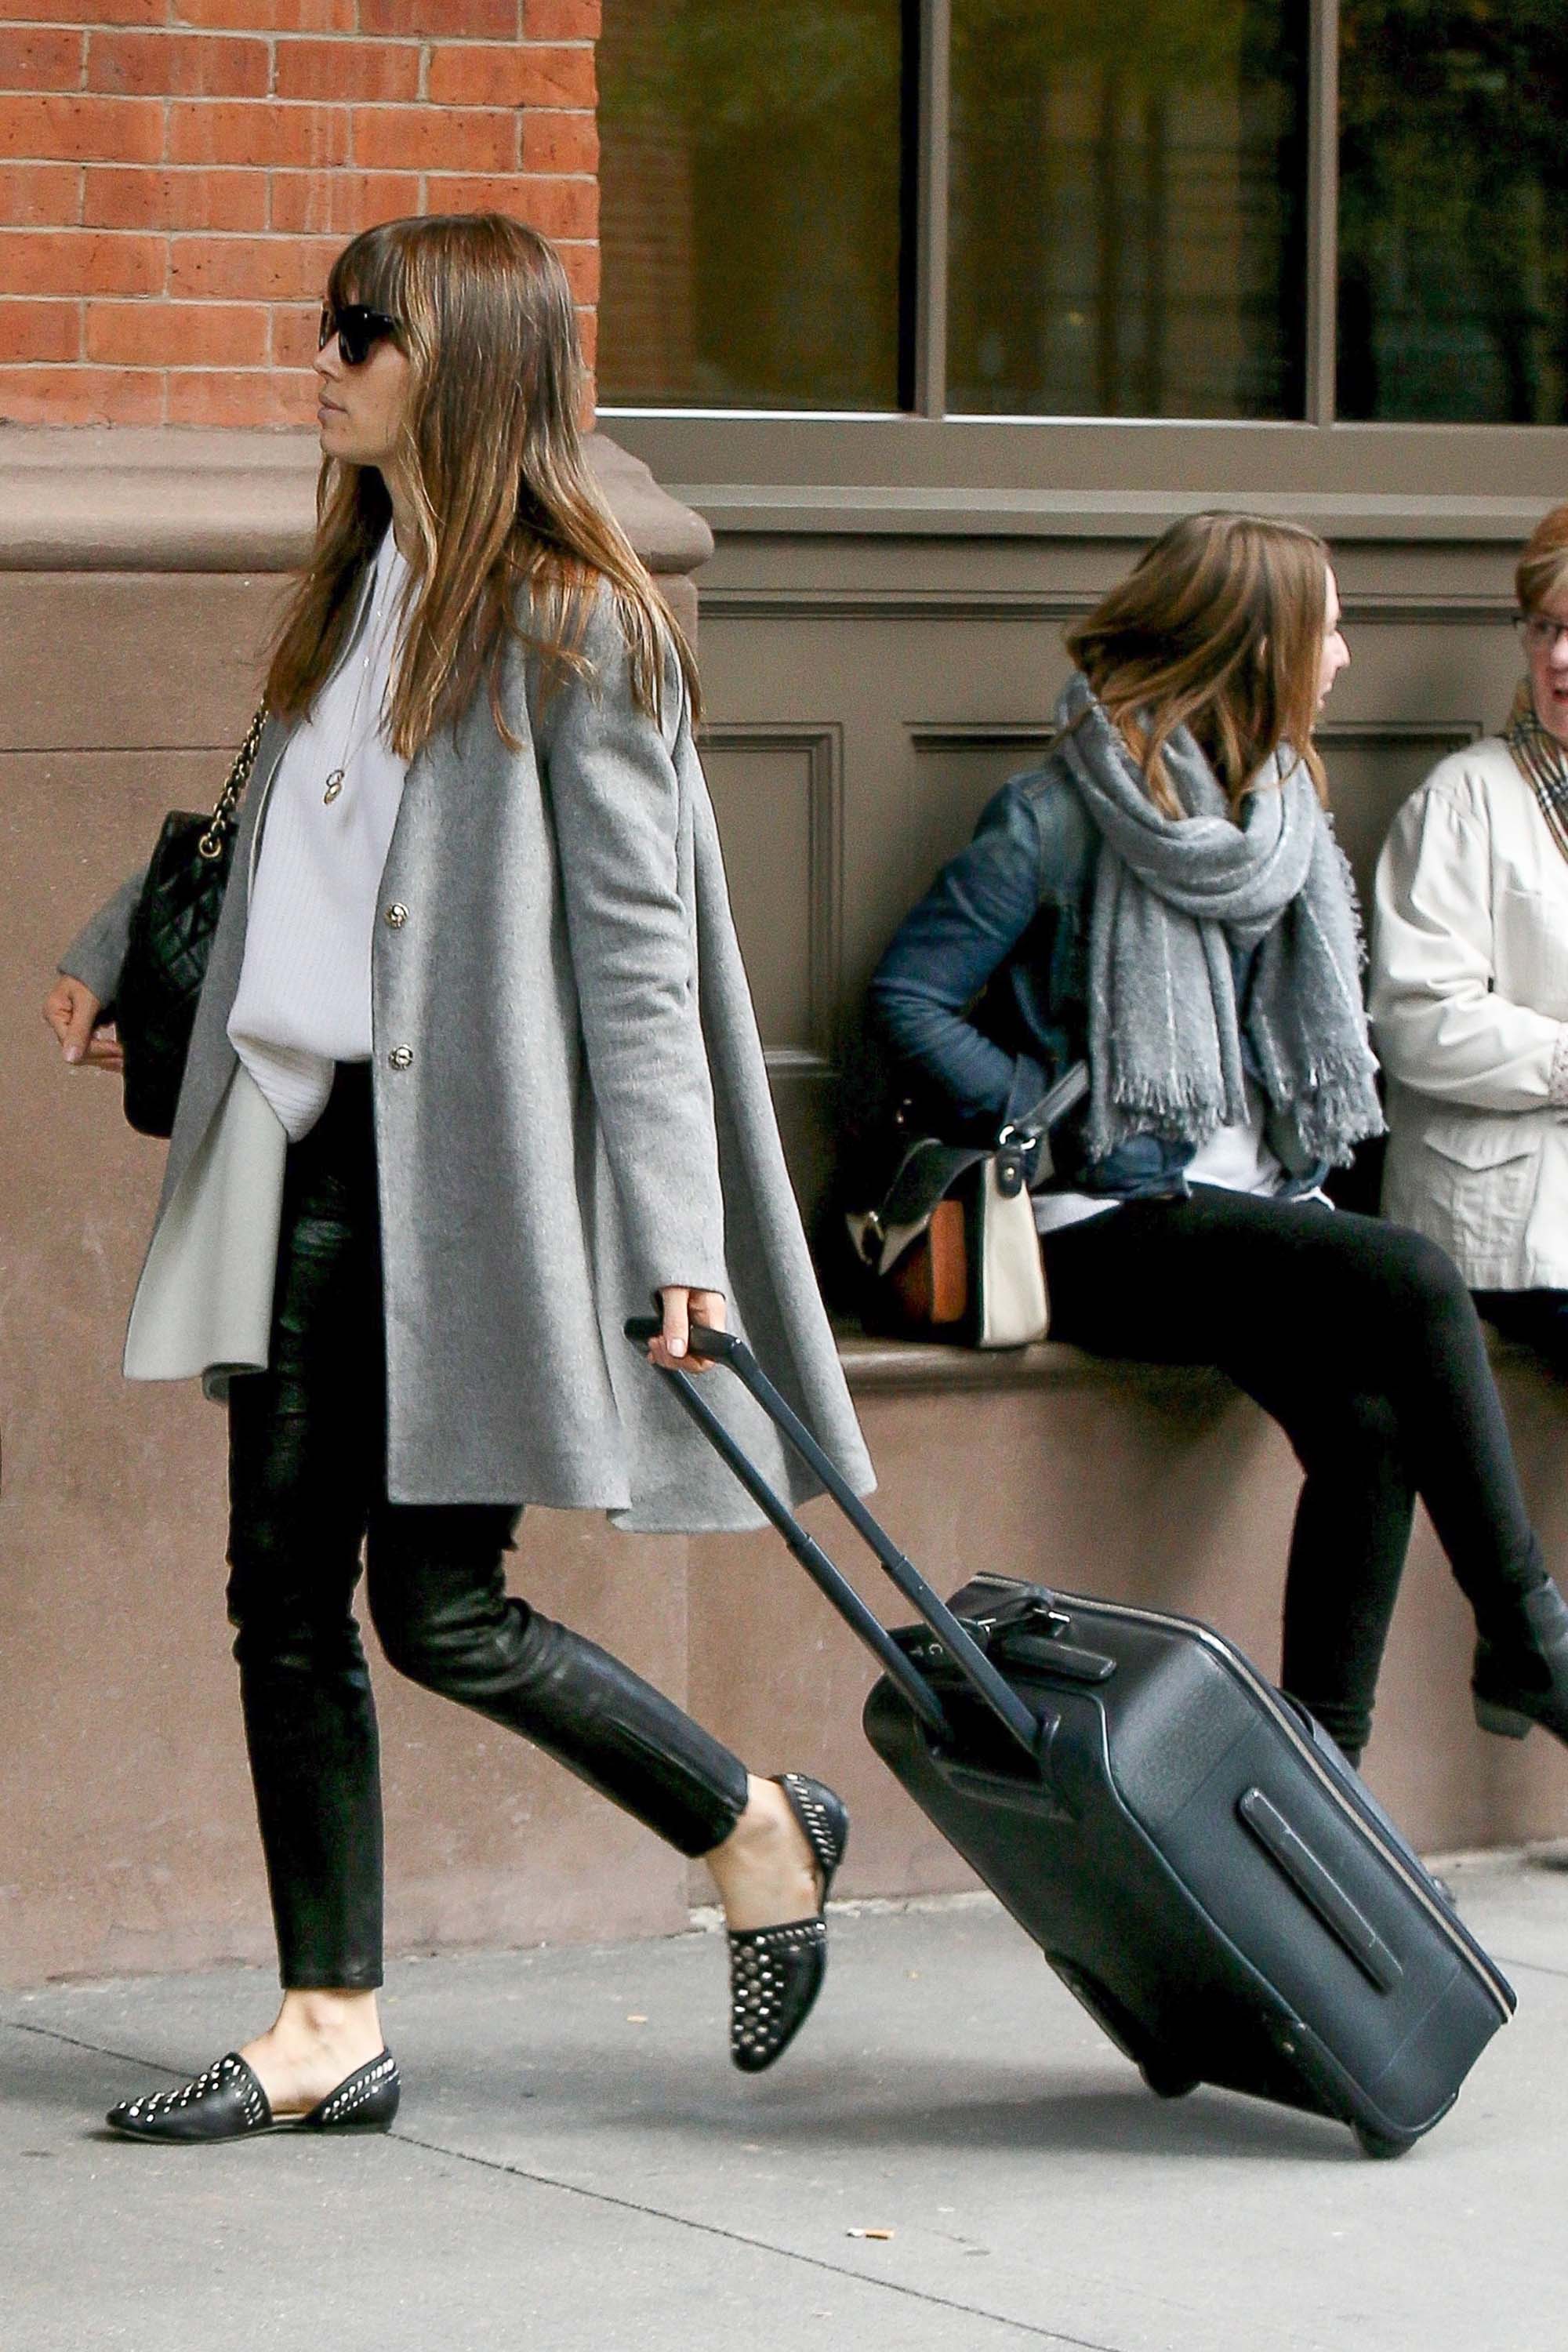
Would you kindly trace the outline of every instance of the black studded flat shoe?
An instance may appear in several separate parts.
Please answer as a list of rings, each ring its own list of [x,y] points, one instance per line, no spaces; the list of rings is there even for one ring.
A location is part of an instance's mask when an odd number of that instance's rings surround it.
[[[729,1931],[731,1963],[731,2055],[737,2068],[755,2074],[772,2065],[799,2032],[818,1996],[826,1974],[826,1928],[822,1908],[812,1917],[756,1929]],[[825,1785],[805,1775],[786,1773],[775,1776],[811,1848],[820,1882],[820,1904],[825,1909],[830,1887],[847,1844],[848,1815],[840,1799]]]
[[[1568,1742],[1568,1606],[1554,1582],[1549,1580],[1520,1599],[1515,1620],[1506,1626],[1493,1626],[1477,1643],[1472,1681],[1475,1717],[1483,1730],[1521,1740],[1538,1725]]]
[[[311,2109],[299,2116],[275,2116],[260,2082],[242,2056],[230,2052],[181,2088],[121,2103],[108,2112],[107,2123],[130,2138],[165,2144],[213,2143],[280,2129],[385,2131],[396,2116],[401,2084],[395,2062],[384,2048],[377,2057],[348,2076]]]

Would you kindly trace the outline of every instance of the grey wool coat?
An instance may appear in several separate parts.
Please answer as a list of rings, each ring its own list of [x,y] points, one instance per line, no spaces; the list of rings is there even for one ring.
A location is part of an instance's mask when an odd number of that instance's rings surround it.
[[[584,645],[593,673],[540,698],[531,661],[512,664],[505,700],[522,748],[506,746],[483,694],[411,762],[382,882],[373,952],[373,1085],[384,1245],[390,1498],[408,1503],[489,1502],[601,1507],[627,1528],[695,1531],[756,1525],[757,1512],[621,1329],[669,1283],[719,1290],[764,1366],[858,1490],[873,1482],[809,1259],[778,1136],[711,809],[673,655],[668,663],[663,728],[636,709],[621,627],[602,595]],[[274,721],[262,737],[193,1036],[154,1228],[132,1315],[125,1365],[130,1377],[199,1376],[220,1396],[233,1373],[265,1366],[286,1139],[226,1037],[244,952],[249,880],[287,730]],[[86,925],[59,964],[112,1006],[140,875]],[[816,1488],[721,1368],[704,1376],[704,1391],[783,1490],[802,1499]]]

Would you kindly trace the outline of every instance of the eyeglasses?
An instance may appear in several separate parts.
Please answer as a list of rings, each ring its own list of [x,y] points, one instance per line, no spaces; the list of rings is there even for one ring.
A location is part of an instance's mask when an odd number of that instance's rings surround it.
[[[1568,638],[1568,623],[1557,622],[1543,614],[1518,614],[1513,616],[1513,626],[1521,640],[1533,651],[1554,652],[1560,639]]]
[[[353,304],[335,309],[329,303],[323,305],[321,319],[318,349],[323,350],[335,334],[342,364],[353,369],[364,363],[378,341],[398,334],[398,323],[388,316],[364,305]]]

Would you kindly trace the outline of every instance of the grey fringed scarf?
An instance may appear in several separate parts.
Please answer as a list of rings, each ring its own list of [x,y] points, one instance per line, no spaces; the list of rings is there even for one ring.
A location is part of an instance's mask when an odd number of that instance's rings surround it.
[[[1246,1027],[1277,1147],[1292,1133],[1298,1148],[1279,1155],[1297,1168],[1347,1161],[1356,1142],[1383,1130],[1359,976],[1363,955],[1350,872],[1306,770],[1285,751],[1275,755],[1234,823],[1224,791],[1192,734],[1179,728],[1165,747],[1165,765],[1188,818],[1167,819],[1150,799],[1132,755],[1079,673],[1058,701],[1058,750],[1100,835],[1090,926],[1089,1151],[1098,1159],[1135,1134],[1152,1131],[1199,1146],[1220,1127],[1248,1116],[1231,946],[1258,946]]]

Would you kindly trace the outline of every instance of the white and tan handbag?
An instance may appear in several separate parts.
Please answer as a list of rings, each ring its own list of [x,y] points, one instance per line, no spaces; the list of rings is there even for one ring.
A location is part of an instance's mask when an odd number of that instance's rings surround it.
[[[915,1138],[905,1149],[885,1193],[872,1208],[846,1214],[851,1244],[868,1282],[868,1320],[875,1328],[983,1349],[1018,1348],[1046,1337],[1049,1325],[1049,1304],[1027,1179],[1030,1155],[1039,1152],[1035,1177],[1049,1172],[1048,1133],[1051,1126],[1081,1100],[1089,1085],[1087,1064],[1079,1063],[1023,1118],[1008,1122],[991,1147],[954,1146],[931,1135]]]

